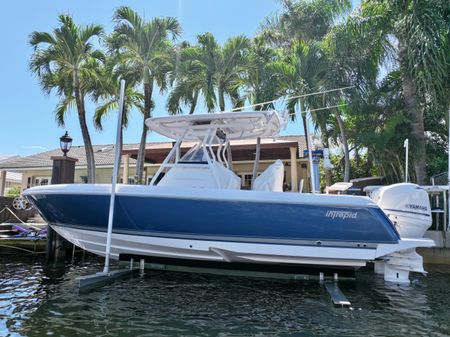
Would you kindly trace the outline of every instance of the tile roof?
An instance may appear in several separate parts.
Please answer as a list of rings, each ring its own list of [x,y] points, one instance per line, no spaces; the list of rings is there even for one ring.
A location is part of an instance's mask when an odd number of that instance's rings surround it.
[[[62,156],[60,148],[24,157],[18,157],[8,158],[0,162],[0,170],[19,170],[38,168],[52,168],[51,156]],[[96,167],[111,166],[114,164],[114,145],[109,144],[105,145],[93,145]],[[76,166],[85,167],[87,164],[84,146],[73,146],[68,154],[71,157],[78,159]],[[301,156],[306,147],[305,136],[280,136],[276,142],[280,143],[287,142],[297,142]],[[146,145],[146,150],[157,149],[167,149],[172,147],[172,142],[153,142]],[[138,149],[139,144],[123,144],[123,151],[126,151]],[[243,141],[235,141],[231,144],[244,145],[255,144],[257,140],[247,140]],[[261,140],[262,144],[274,142],[271,138]],[[131,166],[135,165],[136,161],[130,157],[129,162]]]
[[[51,156],[61,156],[62,154],[60,148],[24,157],[17,157],[5,160],[0,162],[0,170],[10,169],[11,170],[19,170],[29,168],[52,168],[52,163]],[[114,145],[93,145],[95,161],[97,167],[106,166],[110,166],[114,164]],[[87,165],[85,150],[85,146],[73,146],[68,154],[71,157],[78,159],[76,166],[80,166],[82,167]],[[134,165],[136,161],[130,158],[130,165]]]
[[[22,175],[21,173],[13,172],[6,172],[6,180],[7,182],[11,182],[20,183],[22,179]],[[20,158],[20,156],[8,155],[0,155],[0,164],[4,162],[9,161]]]

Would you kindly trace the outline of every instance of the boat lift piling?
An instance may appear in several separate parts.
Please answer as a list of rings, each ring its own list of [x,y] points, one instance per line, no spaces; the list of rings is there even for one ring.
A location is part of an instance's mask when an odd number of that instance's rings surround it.
[[[125,80],[120,80],[120,87],[119,112],[116,138],[115,151],[115,157],[112,181],[108,223],[107,238],[105,256],[105,263],[103,271],[90,275],[82,276],[77,279],[79,288],[81,288],[103,284],[117,278],[129,275],[130,273],[134,271],[134,263],[132,259],[130,262],[130,268],[112,271],[110,269],[111,244],[112,240],[112,229],[114,217],[115,194],[118,174],[120,166],[121,149],[120,148],[121,139],[122,119],[124,102],[125,84]]]
[[[325,281],[324,273],[320,271],[319,276],[319,283],[324,286],[330,297],[334,305],[344,307],[351,306],[351,303],[346,297],[339,287],[338,282],[339,278],[338,273],[334,273],[333,276],[333,280],[329,280]]]
[[[334,305],[339,306],[345,307],[347,306],[351,306],[350,302],[343,293],[339,287],[337,282],[335,281],[327,281],[323,283],[328,293],[329,294]]]

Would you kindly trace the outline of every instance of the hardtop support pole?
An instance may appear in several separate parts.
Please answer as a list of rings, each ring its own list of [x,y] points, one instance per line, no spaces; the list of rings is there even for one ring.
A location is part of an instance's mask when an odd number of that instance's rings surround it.
[[[176,149],[180,146],[183,140],[186,136],[190,130],[186,129],[182,135],[176,142],[173,146],[169,153],[156,172],[153,177],[149,185],[152,186],[155,184],[158,177],[162,171],[163,171],[170,160],[175,154],[176,153]]]
[[[122,119],[124,102],[125,80],[121,79],[120,84],[119,112],[116,139],[115,152],[115,156],[113,174],[111,188],[110,204],[109,211],[108,224],[107,237],[105,257],[105,263],[103,273],[110,273],[110,256],[111,252],[112,230],[114,215],[114,210],[117,178],[120,165],[121,153],[120,154],[121,149],[120,145],[121,139]]]

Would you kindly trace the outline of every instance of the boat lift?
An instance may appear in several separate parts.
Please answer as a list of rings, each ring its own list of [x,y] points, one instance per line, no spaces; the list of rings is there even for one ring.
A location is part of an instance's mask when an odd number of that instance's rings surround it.
[[[120,145],[121,141],[122,117],[124,104],[125,80],[120,80],[119,114],[116,138],[114,167],[112,180],[109,212],[108,223],[107,240],[105,256],[105,263],[103,271],[90,275],[82,276],[77,279],[79,288],[84,288],[89,286],[93,286],[107,282],[114,279],[128,275],[135,270],[133,261],[130,262],[130,268],[112,271],[110,269],[110,256],[111,252],[112,230],[114,215],[115,194],[118,174],[120,166],[121,152]],[[143,260],[141,260],[141,270],[143,270]]]

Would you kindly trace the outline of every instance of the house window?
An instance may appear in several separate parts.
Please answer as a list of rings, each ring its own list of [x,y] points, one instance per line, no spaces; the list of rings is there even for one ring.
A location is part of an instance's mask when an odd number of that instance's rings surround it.
[[[33,184],[33,186],[38,186],[49,185],[50,181],[50,177],[34,177]]]
[[[241,173],[237,175],[241,178],[241,188],[244,189],[250,189],[251,187],[252,177],[253,177],[252,173]]]
[[[135,184],[135,178],[133,176],[129,176],[128,180],[128,184]],[[122,176],[119,180],[119,183],[123,184],[123,178]]]

